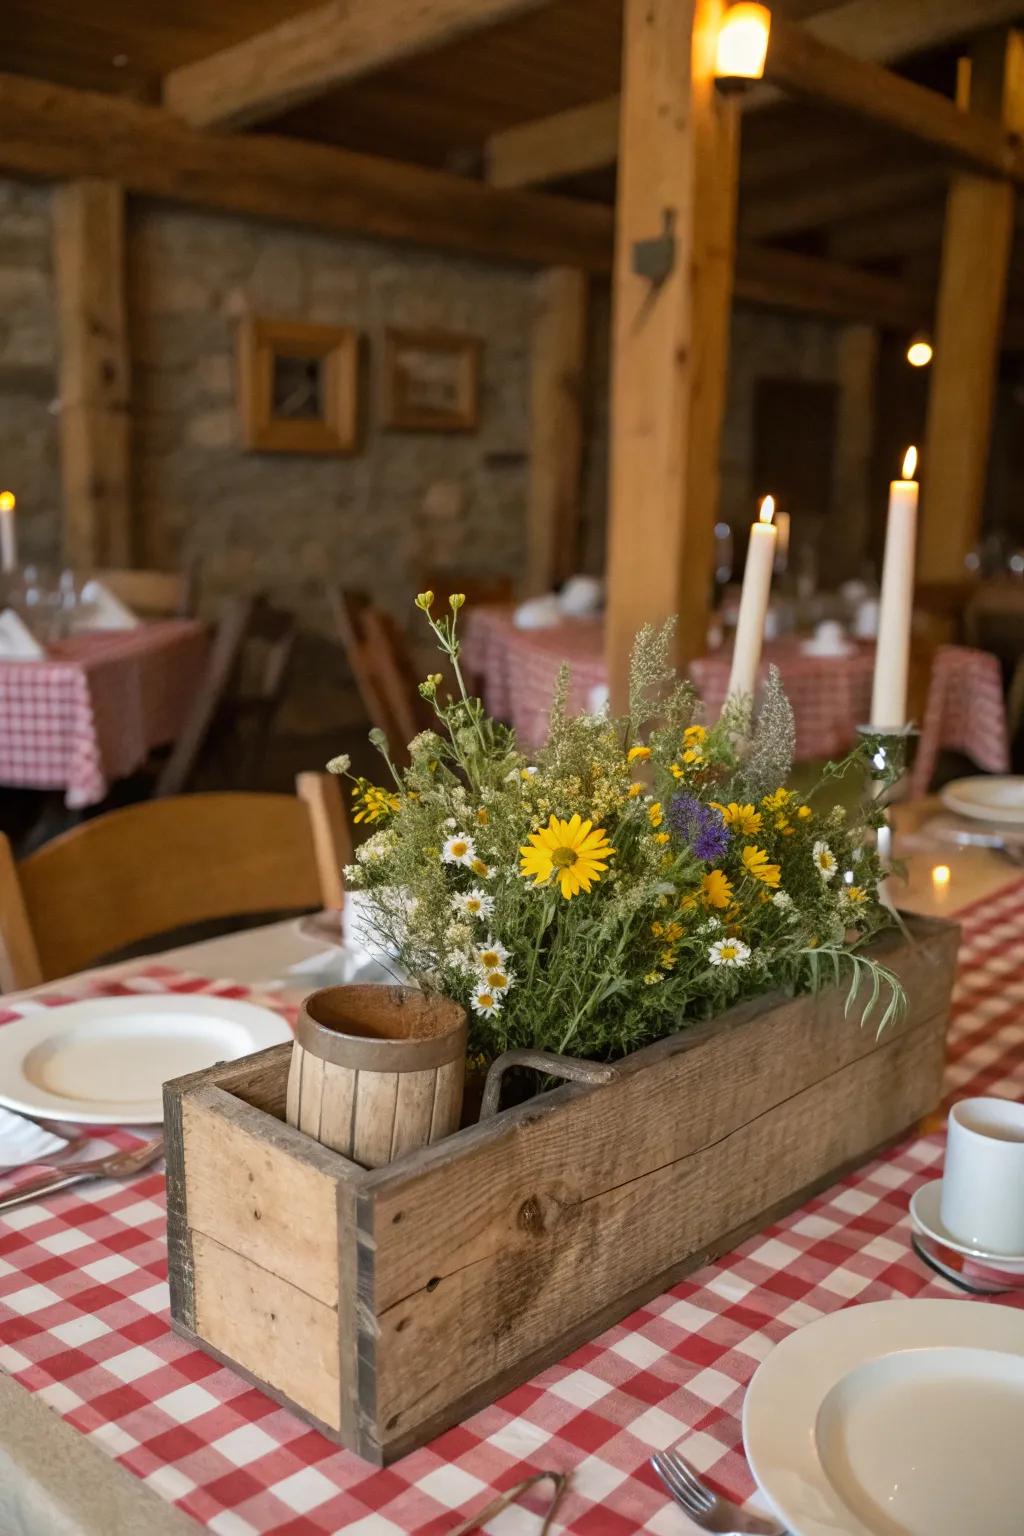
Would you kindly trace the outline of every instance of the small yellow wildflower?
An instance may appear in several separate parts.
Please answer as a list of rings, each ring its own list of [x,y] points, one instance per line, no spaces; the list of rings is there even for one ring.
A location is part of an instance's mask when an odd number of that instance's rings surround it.
[[[634,798],[642,794],[644,789],[643,785],[639,783],[635,783],[630,785],[626,793],[627,798]]]
[[[703,748],[699,745],[694,745],[684,749],[682,753],[682,760],[684,765],[691,766],[702,761],[704,756]]]
[[[489,824],[489,814],[486,808],[482,807],[476,811],[476,820],[479,825],[485,826]]]
[[[780,865],[769,863],[767,852],[749,843],[742,849],[742,859],[748,874],[770,887],[775,888],[779,886],[781,875]]]
[[[415,601],[415,605],[425,612],[429,612],[434,602],[434,593],[430,590],[417,594]]]
[[[638,761],[647,761],[651,756],[651,747],[644,745],[635,745],[627,752],[627,762],[632,763]]]
[[[762,818],[751,803],[741,805],[733,801],[726,805],[720,802],[711,802],[712,806],[720,812],[726,825],[733,827],[745,836],[754,836],[761,828]]]
[[[732,898],[733,888],[731,883],[723,871],[714,869],[704,875],[702,881],[702,894],[707,905],[717,908],[723,909],[728,907]]]
[[[643,981],[646,986],[656,985],[664,979],[663,975],[657,971],[652,971],[645,974]]]
[[[659,921],[655,921],[650,926],[650,931],[654,936],[659,937],[664,933],[664,925]]]
[[[791,792],[781,786],[773,792],[763,797],[761,803],[764,808],[770,811],[780,811],[788,805],[792,797]]]
[[[353,787],[352,794],[356,802],[353,813],[353,821],[358,824],[364,822],[373,823],[397,812],[400,803],[397,795],[384,789],[361,781]]]
[[[811,808],[805,805],[801,805],[798,809],[796,814],[801,819],[805,820],[811,818],[813,814]]]
[[[655,844],[664,845],[670,843],[670,834],[663,832],[657,832],[654,837]]]
[[[457,613],[464,604],[466,599],[464,593],[449,594],[449,604],[453,612]]]
[[[478,877],[486,879],[491,877],[491,867],[481,858],[475,855],[470,862],[469,867]]]
[[[662,806],[660,802],[655,801],[648,807],[648,817],[651,827],[656,829],[661,826],[664,818]]]
[[[702,725],[696,724],[685,727],[683,738],[683,745],[687,747],[703,744],[707,737],[707,729]]]
[[[668,766],[670,772],[676,780],[682,780],[685,775],[685,771],[680,765],[673,763]]]
[[[862,888],[855,885],[850,885],[845,892],[848,901],[852,904],[857,905],[865,903],[867,899],[867,892]]]
[[[658,958],[658,964],[662,969],[667,971],[673,969],[675,965],[675,956],[671,949],[664,949]]]

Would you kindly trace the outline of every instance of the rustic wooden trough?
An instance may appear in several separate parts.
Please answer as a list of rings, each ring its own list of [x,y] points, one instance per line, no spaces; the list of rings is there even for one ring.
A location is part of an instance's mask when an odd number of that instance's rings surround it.
[[[940,1100],[958,929],[948,923],[911,918],[909,938],[889,937],[875,951],[904,980],[909,1012],[879,1038],[836,989],[797,999],[763,998],[634,1053],[605,1085],[566,1084],[380,1169],[367,1170],[285,1124],[288,1045],[168,1083],[165,1088],[171,1302],[174,1328],[246,1375],[330,1436],[377,1464],[400,1457],[550,1363],[904,1133]]]

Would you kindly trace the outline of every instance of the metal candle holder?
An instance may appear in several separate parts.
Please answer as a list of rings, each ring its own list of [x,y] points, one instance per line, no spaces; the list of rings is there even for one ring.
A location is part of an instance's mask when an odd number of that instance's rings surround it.
[[[887,795],[884,811],[884,822],[877,832],[876,845],[879,858],[885,871],[891,867],[892,830],[888,814],[888,807],[908,797],[910,785],[910,776],[919,746],[920,732],[912,723],[901,727],[880,727],[860,724],[856,730],[862,740],[872,743],[874,747],[871,757],[872,778],[875,782],[875,798]]]

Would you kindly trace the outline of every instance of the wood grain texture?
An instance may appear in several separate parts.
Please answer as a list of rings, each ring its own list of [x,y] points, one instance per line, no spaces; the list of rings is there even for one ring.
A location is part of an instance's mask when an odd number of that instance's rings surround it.
[[[19,882],[45,978],[66,975],[138,940],[212,918],[326,905],[307,806],[296,797],[274,794],[212,793],[166,798],[110,812],[69,830],[23,860],[18,867]]]
[[[44,978],[9,839],[0,831],[0,994],[40,985]]]
[[[303,12],[236,45],[173,71],[164,81],[164,100],[170,109],[197,127],[243,127],[281,112],[341,84],[418,53],[440,47],[464,35],[538,8],[547,0],[332,0],[326,5]]]
[[[578,569],[580,552],[583,439],[583,406],[587,352],[588,284],[586,274],[574,268],[552,268],[535,279],[535,314],[530,360],[530,455],[527,503],[527,593],[549,592]]]
[[[923,486],[917,572],[921,581],[953,581],[963,578],[965,559],[977,540],[984,506],[995,391],[1003,331],[1004,307],[1013,246],[1016,197],[1012,186],[967,172],[953,176],[947,196],[922,473]],[[983,38],[972,54],[971,99],[974,113],[990,113],[1013,134],[1024,132],[1024,39],[1014,31],[1006,37]]]
[[[725,384],[732,283],[737,154],[735,98],[726,100],[713,88],[714,40],[723,7],[720,0],[627,0],[614,296],[611,447],[605,631],[607,665],[613,712],[624,712],[630,651],[639,628],[679,615],[676,662],[683,663],[706,650],[718,481],[718,445]],[[657,285],[634,271],[634,242],[659,236],[670,221],[676,246],[670,273]]]
[[[338,1284],[335,1168],[324,1168],[295,1155],[295,1141],[308,1142],[309,1137],[282,1138],[288,1127],[266,1125],[267,1117],[228,1097],[221,1089],[206,1088],[185,1098],[181,1110],[187,1220],[192,1233],[203,1233],[330,1307],[337,1306]]]
[[[268,1383],[337,1433],[341,1425],[337,1311],[204,1233],[193,1230],[192,1239],[195,1257],[195,1330],[202,1340]]]
[[[272,220],[539,265],[568,264],[608,272],[611,262],[612,214],[608,208],[527,192],[503,191],[450,174],[292,138],[253,134],[243,137],[202,132],[180,122],[163,109],[14,76],[0,74],[0,171],[55,180],[94,175],[118,181],[128,190],[191,205],[211,207]]]
[[[321,773],[305,772],[296,776],[297,797],[306,805],[309,815],[323,906],[330,910],[340,910],[344,903],[343,869],[354,861],[351,827],[340,788],[336,778]]]
[[[130,565],[134,546],[130,491],[130,352],[127,321],[123,188],[111,181],[86,178],[59,186],[53,198],[53,245],[59,339],[60,445],[64,508],[63,550],[68,562],[85,570],[104,564]]]
[[[992,120],[961,111],[950,99],[816,38],[806,29],[774,15],[765,67],[765,80],[808,100],[820,102],[887,128],[991,176],[1024,185],[1024,156],[1017,137]]]

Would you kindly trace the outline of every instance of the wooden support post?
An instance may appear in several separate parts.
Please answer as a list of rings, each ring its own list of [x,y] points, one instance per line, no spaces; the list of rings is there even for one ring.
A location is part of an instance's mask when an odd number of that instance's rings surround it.
[[[857,576],[867,551],[870,517],[871,465],[874,437],[879,334],[875,326],[855,323],[841,327],[837,340],[838,409],[836,427],[836,451],[833,478],[833,510],[828,577],[842,579]]]
[[[587,277],[580,269],[559,266],[538,276],[538,310],[534,329],[531,365],[531,420],[527,576],[529,593],[546,592],[575,571],[579,549],[580,521],[580,476],[582,457],[582,398],[587,342]]]
[[[735,102],[714,90],[713,63],[722,0],[625,0],[623,94],[613,321],[611,478],[608,544],[606,641],[613,710],[625,707],[630,651],[635,633],[644,624],[679,615],[677,658],[682,664],[705,649],[713,555],[713,527],[719,486],[719,439],[724,402],[733,273],[738,138]],[[669,224],[674,242],[670,268],[660,281],[637,273],[635,242],[660,236]]]
[[[64,496],[64,555],[77,568],[130,565],[132,554],[130,481],[130,372],[125,293],[124,203],[122,187],[108,181],[86,179],[59,186],[54,197],[53,229],[60,350],[59,380],[61,465]]]
[[[965,558],[976,540],[983,508],[994,393],[1014,224],[1014,187],[966,171],[953,177],[948,191],[922,474],[923,498],[918,572],[921,582],[949,582],[963,579]],[[980,38],[972,51],[971,111],[998,119],[1011,133],[1024,131],[1024,38],[1017,32]]]

